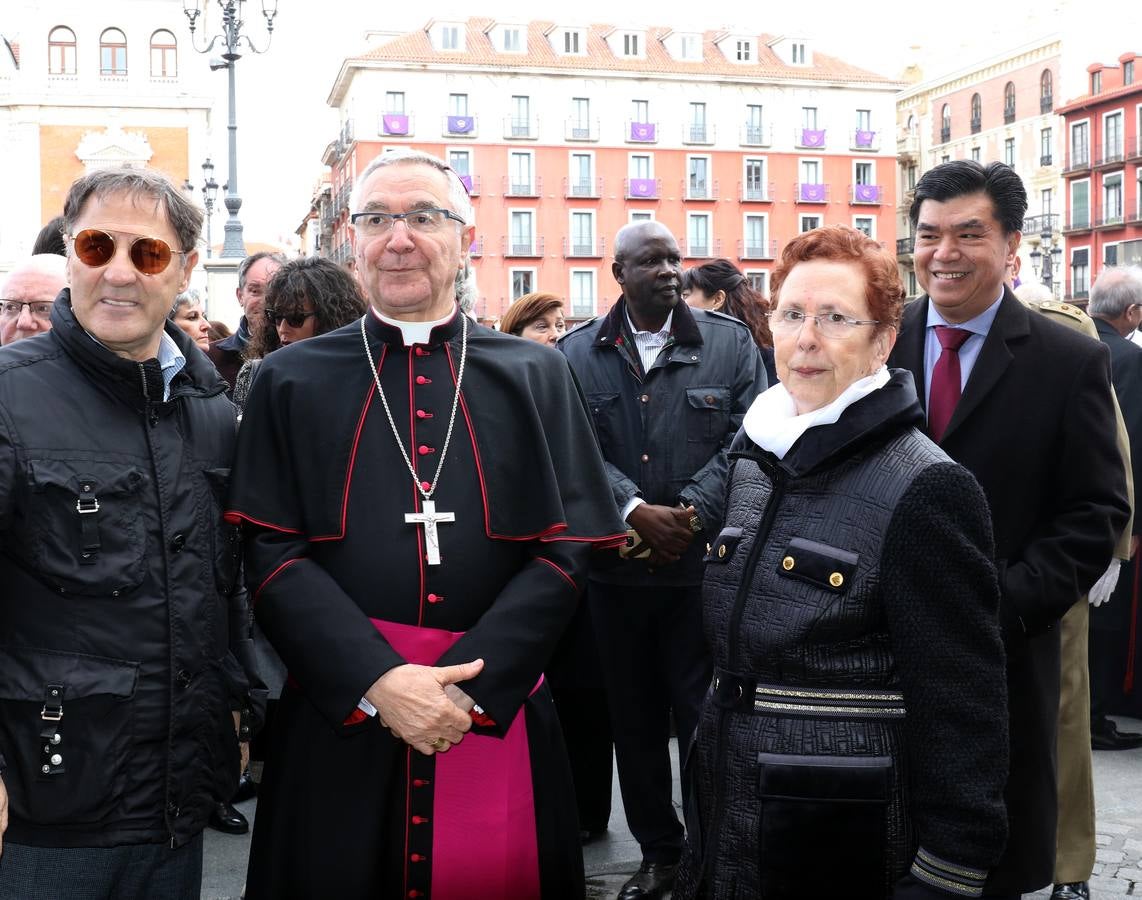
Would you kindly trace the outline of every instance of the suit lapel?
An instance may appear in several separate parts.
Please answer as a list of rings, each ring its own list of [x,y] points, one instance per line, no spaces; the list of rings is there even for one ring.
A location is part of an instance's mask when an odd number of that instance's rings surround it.
[[[1029,333],[1028,310],[1006,289],[995,318],[973,367],[960,400],[956,407],[940,444],[946,443],[948,438],[972,413],[995,386],[1012,361],[1013,355],[1008,345],[1010,341],[1026,337]]]
[[[892,354],[892,363],[895,367],[909,369],[912,373],[921,407],[926,410],[926,385],[924,359],[928,299],[924,297],[911,303],[905,310],[902,318],[901,331]]]

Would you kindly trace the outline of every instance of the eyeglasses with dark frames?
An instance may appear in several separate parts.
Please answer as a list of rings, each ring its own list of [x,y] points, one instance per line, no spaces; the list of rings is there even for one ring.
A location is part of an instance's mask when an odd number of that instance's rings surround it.
[[[25,301],[5,299],[0,299],[0,317],[7,319],[14,319],[20,317],[25,306],[35,318],[49,322],[54,301]]]
[[[279,323],[284,323],[293,328],[301,328],[308,319],[317,315],[316,311],[303,312],[279,313],[275,308],[265,307],[264,314],[270,325],[276,327]]]

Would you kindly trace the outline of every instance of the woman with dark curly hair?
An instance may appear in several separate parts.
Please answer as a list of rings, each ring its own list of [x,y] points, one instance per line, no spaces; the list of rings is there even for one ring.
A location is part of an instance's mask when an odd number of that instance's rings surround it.
[[[777,383],[773,341],[766,316],[770,306],[758,291],[753,289],[747,277],[729,260],[720,257],[706,264],[688,269],[683,273],[682,294],[688,304],[693,307],[717,311],[738,319],[747,325],[761,353],[770,385]]]
[[[267,286],[264,321],[251,337],[246,353],[247,358],[235,381],[233,401],[242,411],[258,360],[280,347],[333,330],[354,321],[366,311],[366,303],[354,277],[340,266],[328,259],[312,256],[289,261],[280,268]]]

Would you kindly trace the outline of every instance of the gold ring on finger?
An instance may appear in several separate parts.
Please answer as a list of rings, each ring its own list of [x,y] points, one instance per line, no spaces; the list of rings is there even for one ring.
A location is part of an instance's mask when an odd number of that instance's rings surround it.
[[[435,750],[439,752],[447,748],[448,742],[442,737],[438,737],[429,745]]]

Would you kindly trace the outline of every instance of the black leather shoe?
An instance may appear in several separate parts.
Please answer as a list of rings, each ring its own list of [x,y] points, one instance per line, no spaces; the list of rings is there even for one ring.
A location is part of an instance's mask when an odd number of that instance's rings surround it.
[[[230,802],[235,804],[247,801],[257,796],[258,788],[258,783],[253,780],[248,769],[241,775],[236,792]]]
[[[677,864],[651,863],[643,862],[637,873],[625,882],[618,894],[617,900],[658,900],[666,897],[674,886]]]
[[[601,828],[585,829],[580,829],[579,836],[581,844],[584,845],[591,843],[599,839],[605,835],[607,831],[606,827]]]
[[[215,806],[208,820],[208,824],[211,828],[225,833],[238,835],[247,833],[249,829],[248,821],[242,813],[226,802],[219,802]]]
[[[1087,881],[1082,882],[1061,884],[1055,884],[1049,900],[1091,900]]]
[[[1093,750],[1124,750],[1142,747],[1142,734],[1131,732],[1122,732],[1118,730],[1116,724],[1112,719],[1105,718],[1091,723],[1091,744]]]

